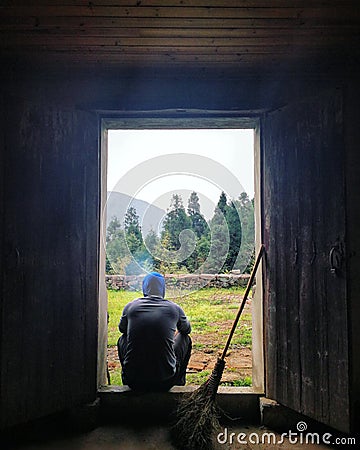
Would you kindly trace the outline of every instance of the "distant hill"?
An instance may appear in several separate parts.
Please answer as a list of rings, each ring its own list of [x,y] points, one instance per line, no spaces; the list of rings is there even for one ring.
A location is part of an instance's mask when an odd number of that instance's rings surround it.
[[[128,207],[131,206],[135,208],[140,219],[142,230],[145,236],[151,228],[157,233],[159,229],[159,226],[166,212],[163,210],[142,200],[134,199],[126,194],[112,191],[107,193],[107,207],[106,222],[107,226],[114,216],[118,218],[123,226],[124,218]]]

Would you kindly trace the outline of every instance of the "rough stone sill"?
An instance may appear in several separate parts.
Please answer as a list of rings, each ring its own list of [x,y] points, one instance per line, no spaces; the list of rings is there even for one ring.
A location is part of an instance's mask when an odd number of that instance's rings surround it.
[[[217,393],[219,395],[238,394],[250,394],[259,396],[263,396],[264,394],[262,390],[251,387],[243,387],[223,386],[219,386]],[[132,393],[135,395],[145,395],[147,394],[137,393],[133,392],[128,386],[112,385],[101,386],[98,390],[99,394],[111,394]],[[175,386],[169,391],[161,394],[183,394],[192,392],[200,386]]]
[[[98,392],[102,414],[110,419],[115,417],[119,420],[138,420],[141,416],[145,421],[151,418],[155,420],[166,420],[173,416],[177,409],[179,400],[184,394],[195,391],[198,386],[179,386],[173,387],[169,392],[154,392],[144,393],[131,391],[128,386],[115,386],[110,385],[101,387]],[[263,391],[257,391],[252,387],[236,387],[220,386],[216,396],[216,403],[222,412],[224,417],[235,419],[243,418],[258,423],[260,422],[260,399],[263,395]]]

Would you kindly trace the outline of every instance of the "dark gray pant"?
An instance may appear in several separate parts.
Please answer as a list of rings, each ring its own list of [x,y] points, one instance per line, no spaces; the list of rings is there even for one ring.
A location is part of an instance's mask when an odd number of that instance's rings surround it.
[[[175,385],[182,386],[186,385],[186,370],[191,354],[192,346],[192,342],[190,336],[179,333],[175,336],[174,343],[174,350],[176,358],[176,371],[173,378],[171,380],[167,380],[165,385],[162,386],[163,390],[168,390]],[[123,334],[119,339],[117,344],[118,348],[118,352],[120,363],[123,368],[123,362],[126,354],[127,348],[127,342],[126,338]],[[124,379],[124,376],[122,374],[123,384],[129,384],[132,388],[130,380]]]

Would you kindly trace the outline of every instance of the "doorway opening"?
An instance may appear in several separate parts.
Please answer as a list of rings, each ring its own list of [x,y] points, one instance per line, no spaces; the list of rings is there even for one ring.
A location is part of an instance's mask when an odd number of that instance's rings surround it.
[[[117,353],[116,341],[120,335],[117,327],[122,310],[126,303],[140,296],[142,277],[151,270],[165,274],[168,298],[182,307],[192,323],[193,350],[187,372],[187,384],[201,384],[209,375],[220,351],[224,346],[243,293],[247,278],[252,266],[255,250],[260,246],[260,161],[259,128],[257,120],[241,118],[150,119],[119,119],[103,120],[102,151],[102,239],[100,265],[100,283],[103,287],[100,297],[100,315],[103,319],[99,330],[100,370],[106,361],[111,384],[121,384],[121,371]],[[262,295],[261,273],[258,271],[256,289],[248,302],[231,345],[222,382],[226,386],[247,386],[256,391],[263,391]],[[104,327],[105,314],[109,323]]]

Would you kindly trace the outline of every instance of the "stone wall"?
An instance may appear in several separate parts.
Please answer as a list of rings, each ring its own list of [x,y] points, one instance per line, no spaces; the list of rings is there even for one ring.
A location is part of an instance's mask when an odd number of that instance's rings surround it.
[[[245,287],[249,279],[250,275],[246,274],[169,274],[165,275],[166,285],[167,289],[175,288],[193,290],[205,287],[227,288],[240,286]],[[106,285],[108,289],[118,290],[123,289],[134,291],[142,291],[142,281],[145,275],[106,275]]]

